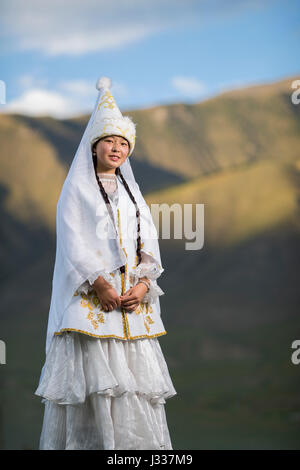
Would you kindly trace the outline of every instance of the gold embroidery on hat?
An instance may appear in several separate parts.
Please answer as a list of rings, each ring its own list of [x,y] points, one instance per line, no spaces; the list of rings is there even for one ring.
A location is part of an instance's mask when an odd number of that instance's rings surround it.
[[[103,136],[106,135],[110,136],[111,134],[112,133],[106,132],[106,131],[109,126],[110,128],[112,124],[110,123],[108,123],[104,125],[103,132],[101,135]]]
[[[107,90],[101,98],[101,100],[98,106],[98,111],[103,104],[104,109],[105,108],[107,108],[114,109],[116,106],[116,104],[114,99],[110,92]]]
[[[123,129],[118,126],[116,126],[119,130],[122,136],[125,137],[127,133],[129,130],[129,128],[125,129]]]
[[[132,148],[135,144],[135,135],[133,134],[126,135],[129,130],[129,128],[123,130],[123,129],[118,126],[116,126],[122,136],[130,141],[132,145]],[[112,135],[113,130],[106,130],[112,127],[114,125],[110,122],[109,122],[104,125],[103,132],[102,132],[100,137],[108,136]]]

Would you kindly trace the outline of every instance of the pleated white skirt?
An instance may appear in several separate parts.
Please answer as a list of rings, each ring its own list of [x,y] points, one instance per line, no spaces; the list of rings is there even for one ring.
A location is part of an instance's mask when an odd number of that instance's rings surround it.
[[[39,450],[106,450],[117,449],[121,450],[172,449],[165,411],[166,400],[176,394],[158,338],[146,338],[128,341],[111,338],[96,338],[76,332],[69,332],[58,336],[54,336],[41,374],[40,382],[35,394],[42,397],[45,407],[43,423],[39,446]]]

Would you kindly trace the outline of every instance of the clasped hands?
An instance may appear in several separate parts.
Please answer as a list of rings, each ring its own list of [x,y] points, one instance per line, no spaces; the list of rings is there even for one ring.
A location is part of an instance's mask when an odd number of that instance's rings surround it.
[[[99,276],[93,285],[96,292],[98,298],[104,311],[107,312],[114,310],[119,307],[121,307],[131,312],[135,310],[139,305],[143,299],[147,291],[147,286],[143,283],[139,283],[131,288],[123,295],[119,296],[115,289],[101,276]]]

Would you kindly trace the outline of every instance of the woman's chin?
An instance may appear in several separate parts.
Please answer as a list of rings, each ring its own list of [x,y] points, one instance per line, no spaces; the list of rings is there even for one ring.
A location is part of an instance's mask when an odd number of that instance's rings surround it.
[[[121,165],[121,161],[119,160],[117,161],[109,160],[108,163],[109,168],[116,168],[120,166]]]

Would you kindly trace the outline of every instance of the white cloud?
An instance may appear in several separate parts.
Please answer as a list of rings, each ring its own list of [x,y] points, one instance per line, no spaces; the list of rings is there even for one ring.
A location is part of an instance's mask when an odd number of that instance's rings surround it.
[[[50,116],[61,119],[92,112],[94,106],[98,95],[96,88],[96,83],[88,80],[80,80],[62,81],[58,83],[55,90],[36,85],[48,80],[37,79],[33,76],[29,75],[24,75],[18,80],[23,89],[22,93],[16,98],[8,102],[5,106],[0,108],[0,113],[18,113],[33,116]],[[112,91],[116,99],[128,96],[128,91],[125,85],[119,82],[114,82],[112,86]]]
[[[50,38],[46,37],[40,41],[38,43],[35,38],[28,38],[24,40],[20,46],[22,50],[29,49],[41,49],[51,56],[55,56],[64,54],[73,55],[79,55],[96,51],[113,49],[120,46],[125,46],[130,43],[134,42],[150,34],[151,29],[143,26],[137,27],[139,26],[130,25],[122,28],[118,27],[118,31],[115,31],[110,28],[100,28],[100,31],[95,31],[91,30],[75,32],[68,32],[68,34]]]
[[[206,89],[205,84],[196,78],[192,77],[182,76],[176,76],[171,79],[172,85],[178,92],[187,97],[196,98],[205,93]]]
[[[35,88],[25,91],[21,96],[7,103],[5,107],[0,109],[2,113],[18,113],[33,116],[43,116],[50,115],[56,118],[62,118],[75,115],[80,109],[78,105],[72,100],[67,97],[65,97],[58,92]]]
[[[172,23],[171,17],[178,19],[177,7],[181,0],[174,0],[175,13],[170,7],[170,0],[152,0],[151,4],[145,0],[116,0],[112,2],[101,0],[63,0],[44,0],[1,0],[1,11],[0,26],[2,37],[6,39],[6,51],[8,47],[19,50],[39,50],[50,56],[63,55],[78,55],[96,51],[109,50],[128,45],[165,28]],[[161,14],[158,13],[157,5],[161,6]],[[193,3],[197,0],[186,0]]]
[[[126,46],[161,31],[167,31],[175,28],[204,27],[211,22],[238,14],[243,8],[263,8],[258,0],[209,0],[130,0],[116,0],[109,2],[105,0],[33,0],[1,0],[1,6],[0,29],[3,49],[5,43],[5,50],[38,50],[49,56],[66,55],[78,55],[96,51],[104,51]],[[264,5],[270,0],[265,0]]]
[[[90,81],[86,80],[78,79],[79,80],[63,81],[58,84],[59,88],[67,92],[75,95],[84,96],[95,95],[95,84]]]
[[[18,82],[22,89],[34,88],[45,87],[49,81],[45,78],[38,78],[33,75],[29,74],[24,74],[26,75],[23,75],[18,78]]]
[[[79,80],[62,81],[58,84],[58,88],[69,94],[76,95],[83,97],[91,97],[91,96],[95,98],[96,82],[88,80],[77,79]],[[114,96],[118,99],[118,97],[128,97],[128,91],[127,87],[123,84],[119,82],[113,81],[112,85],[111,90]]]

